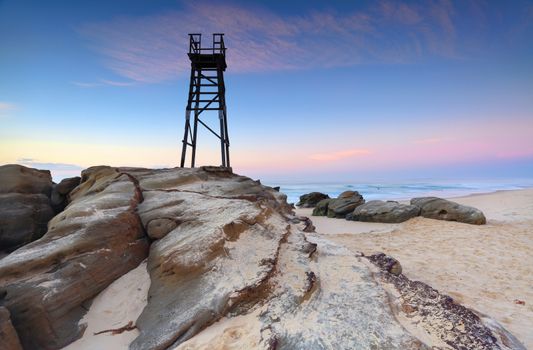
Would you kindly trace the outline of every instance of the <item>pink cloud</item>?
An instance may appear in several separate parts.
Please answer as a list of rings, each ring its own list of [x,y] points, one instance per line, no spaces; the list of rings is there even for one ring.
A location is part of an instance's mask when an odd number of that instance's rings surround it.
[[[327,153],[320,153],[314,154],[309,156],[309,159],[321,161],[335,161],[343,159],[350,158],[372,154],[368,149],[351,149],[349,150],[338,151]]]
[[[283,16],[263,8],[198,2],[194,3],[184,3],[184,10],[142,17],[122,17],[106,22],[90,23],[80,27],[80,32],[91,41],[91,45],[106,57],[105,64],[115,72],[124,77],[138,82],[156,82],[178,77],[189,69],[189,63],[186,57],[189,31],[206,33],[225,32],[228,51],[228,63],[232,72],[254,72],[321,67],[342,67],[372,62],[389,63],[399,63],[410,62],[425,54],[452,55],[455,49],[454,40],[453,7],[447,1],[431,2],[430,6],[401,4],[389,0],[362,10],[344,13],[331,12],[310,12],[299,15]],[[392,31],[398,34],[392,38],[388,34]],[[206,35],[202,40],[209,41],[210,37]]]

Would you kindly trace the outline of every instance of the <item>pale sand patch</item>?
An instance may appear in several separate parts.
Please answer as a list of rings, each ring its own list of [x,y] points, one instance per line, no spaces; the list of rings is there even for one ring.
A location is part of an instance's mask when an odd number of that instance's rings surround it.
[[[249,314],[229,318],[225,317],[216,322],[199,333],[192,338],[173,349],[175,350],[246,350],[258,348],[261,338],[261,323],[259,319],[260,308]]]
[[[136,329],[119,334],[113,335],[110,333],[95,335],[93,333],[108,329],[115,329],[125,326],[129,321],[133,321],[134,324],[146,304],[148,291],[150,284],[150,278],[146,268],[146,260],[136,268],[132,270],[115,281],[99,294],[93,301],[88,312],[80,322],[88,324],[87,328],[84,333],[83,337],[63,348],[63,350],[88,350],[103,349],[124,350],[128,349],[128,345],[136,338],[139,333]]]
[[[329,233],[327,238],[343,245],[355,252],[361,251],[367,254],[374,252],[381,251],[398,259],[402,265],[404,272],[409,278],[422,281],[455,298],[458,302],[488,315],[497,320],[529,348],[533,349],[533,242],[533,189],[513,191],[502,191],[489,194],[481,194],[451,199],[457,202],[479,208],[484,212],[488,220],[487,225],[480,226],[421,218],[415,218],[395,226],[384,226],[380,224],[349,222],[345,220],[320,217],[311,217],[318,233]],[[516,299],[524,301],[525,305],[515,304]],[[298,214],[305,215],[306,211],[298,209]]]

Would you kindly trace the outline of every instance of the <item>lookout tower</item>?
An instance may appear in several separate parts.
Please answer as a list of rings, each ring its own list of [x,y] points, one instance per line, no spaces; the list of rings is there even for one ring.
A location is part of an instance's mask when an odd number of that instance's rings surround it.
[[[221,166],[230,168],[229,147],[224,79],[223,74],[227,66],[225,57],[226,49],[222,33],[214,33],[212,37],[212,45],[208,47],[202,47],[202,34],[189,34],[189,50],[188,55],[191,62],[191,68],[189,90],[185,119],[185,127],[182,147],[181,162],[181,167],[185,167],[187,148],[191,147],[191,167],[195,167],[198,123],[205,127],[220,140],[221,154]],[[218,116],[220,128],[219,134],[206,123],[200,119],[200,114],[210,111],[218,111]],[[194,116],[191,122],[191,112]]]

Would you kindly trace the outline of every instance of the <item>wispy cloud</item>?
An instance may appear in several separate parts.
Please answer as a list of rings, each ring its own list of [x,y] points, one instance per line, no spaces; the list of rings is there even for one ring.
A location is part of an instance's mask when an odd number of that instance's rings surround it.
[[[79,165],[66,163],[44,162],[31,158],[20,158],[15,162],[28,167],[45,170],[50,170],[54,181],[58,182],[64,178],[69,177],[80,176],[81,170],[85,169]]]
[[[107,66],[123,77],[140,82],[156,82],[177,77],[190,68],[186,55],[189,32],[225,32],[228,49],[228,63],[233,72],[251,72],[320,67],[340,67],[366,63],[403,63],[434,55],[452,57],[456,56],[454,16],[454,7],[450,1],[437,1],[403,4],[392,1],[373,2],[366,9],[343,13],[333,12],[310,12],[296,16],[282,16],[264,8],[200,2],[184,3],[184,10],[142,17],[122,17],[106,22],[84,24],[79,31],[91,41],[91,46],[105,55]],[[211,40],[207,36],[202,40]]]
[[[116,81],[104,79],[101,79],[97,82],[81,82],[75,81],[71,82],[73,85],[84,88],[91,88],[103,86],[104,86],[126,87],[135,85],[137,83],[134,81]]]
[[[16,109],[16,105],[12,104],[13,103],[1,102],[0,100],[0,117],[2,116],[6,116],[9,112],[14,110]]]
[[[440,143],[444,141],[449,140],[448,138],[436,137],[432,137],[434,138],[426,138],[414,140],[411,142],[414,144],[435,144]]]
[[[327,153],[321,153],[310,155],[309,159],[321,161],[333,161],[360,156],[368,155],[372,153],[367,149],[351,149],[349,150],[338,151]]]

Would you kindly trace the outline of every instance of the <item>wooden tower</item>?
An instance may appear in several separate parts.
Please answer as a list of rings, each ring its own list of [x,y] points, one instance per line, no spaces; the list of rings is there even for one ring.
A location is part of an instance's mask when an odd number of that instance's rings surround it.
[[[191,62],[191,68],[188,101],[186,109],[185,124],[181,158],[181,167],[185,167],[187,149],[191,146],[191,167],[195,167],[198,123],[205,127],[220,140],[221,154],[221,166],[230,168],[229,147],[224,78],[223,74],[227,66],[225,58],[226,50],[222,33],[215,33],[212,37],[212,47],[202,47],[201,40],[201,34],[189,34],[189,50],[188,55]],[[210,111],[218,111],[218,116],[220,128],[220,133],[216,132],[206,123],[199,118],[201,114]],[[191,122],[191,114],[193,114],[193,119]]]

